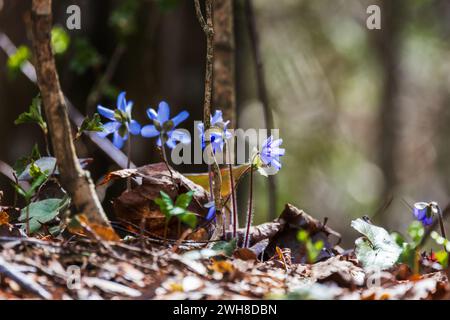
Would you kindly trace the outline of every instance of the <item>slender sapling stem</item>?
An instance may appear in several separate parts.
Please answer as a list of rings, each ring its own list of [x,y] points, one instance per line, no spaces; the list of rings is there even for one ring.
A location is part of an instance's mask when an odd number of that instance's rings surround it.
[[[249,203],[247,217],[247,224],[246,229],[244,242],[243,246],[244,248],[248,248],[249,247],[250,235],[250,229],[252,221],[252,217],[253,209],[252,211],[253,201],[253,160],[252,162],[250,174],[249,199]]]
[[[130,169],[131,163],[132,143],[131,145],[131,135],[132,134],[128,133],[127,146],[127,169]],[[130,191],[131,189],[131,177],[128,177],[127,180],[127,191]]]

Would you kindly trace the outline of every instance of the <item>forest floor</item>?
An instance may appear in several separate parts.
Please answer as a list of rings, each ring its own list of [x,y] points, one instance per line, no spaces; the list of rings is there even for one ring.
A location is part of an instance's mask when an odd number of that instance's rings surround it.
[[[0,299],[228,299],[354,299],[361,300],[404,299],[450,299],[450,289],[447,272],[424,253],[420,253],[419,272],[413,272],[407,264],[393,262],[391,267],[373,271],[358,260],[354,249],[345,250],[339,246],[340,235],[327,225],[328,221],[319,221],[293,205],[287,204],[278,219],[251,228],[251,239],[249,248],[242,248],[244,229],[238,229],[235,240],[213,242],[208,240],[212,225],[201,224],[197,232],[168,239],[161,236],[161,224],[164,225],[164,218],[158,210],[150,208],[147,202],[161,190],[178,193],[184,189],[196,190],[193,206],[205,196],[204,189],[176,173],[175,178],[178,184],[175,189],[160,163],[133,171],[133,178],[138,174],[144,180],[141,184],[130,191],[126,191],[114,201],[115,215],[136,223],[123,224],[119,229],[127,231],[120,241],[106,241],[96,237],[88,237],[65,230],[57,238],[41,232],[33,237],[26,237],[16,224],[0,220]],[[376,248],[381,228],[372,229],[371,225],[358,218],[368,229],[362,232]],[[386,262],[392,252],[381,244],[374,254],[375,262]],[[139,217],[135,216],[143,207],[148,221],[145,231],[139,229]],[[9,212],[11,218],[20,209],[0,207],[0,212]],[[310,239],[305,242],[299,241],[299,231],[306,231]],[[130,176],[129,171],[121,171],[115,176],[122,178]],[[316,255],[311,256],[317,242],[322,244]],[[170,228],[180,235],[176,224]],[[227,233],[226,238],[231,239],[231,234]]]

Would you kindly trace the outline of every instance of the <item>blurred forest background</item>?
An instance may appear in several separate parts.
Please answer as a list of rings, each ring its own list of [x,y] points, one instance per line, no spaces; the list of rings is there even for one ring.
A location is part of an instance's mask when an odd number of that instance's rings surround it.
[[[329,225],[347,236],[344,244],[350,245],[350,220],[365,214],[392,230],[404,231],[412,216],[411,210],[402,202],[435,201],[445,207],[450,198],[450,0],[253,0],[270,106],[274,116],[274,127],[279,128],[286,150],[282,169],[276,177],[278,192],[276,214],[268,210],[267,178],[257,176],[256,223],[263,222],[281,212],[284,203],[290,202],[317,218],[329,217]],[[56,57],[63,91],[82,113],[92,115],[97,103],[114,107],[117,92],[124,89],[135,104],[134,115],[140,123],[149,123],[144,111],[165,99],[175,112],[186,108],[192,115],[182,126],[193,132],[192,120],[202,120],[205,55],[205,37],[196,19],[193,0],[59,0],[54,2],[54,23],[65,28],[67,5],[76,4],[81,8],[81,30],[66,31],[71,40],[67,52]],[[17,159],[29,153],[36,142],[44,146],[39,129],[32,125],[13,125],[16,117],[27,109],[39,90],[22,73],[12,71],[5,53],[0,50],[0,160],[12,165]],[[258,92],[244,1],[234,0],[234,17],[237,123],[240,128],[263,128],[265,124]],[[8,36],[16,46],[30,45],[26,24],[31,0],[0,0],[0,31]],[[78,155],[96,159],[90,167],[95,179],[117,167],[87,139],[77,141]],[[138,166],[160,160],[153,141],[136,138],[134,142],[133,160]],[[382,9],[382,30],[369,30],[366,26],[367,6],[378,3]],[[113,58],[117,62],[110,80],[97,96],[94,89]],[[12,199],[12,188],[7,178],[0,176],[0,190],[4,190],[6,199]],[[182,172],[206,171],[205,167],[176,167]],[[240,188],[241,212],[245,209],[245,188]],[[113,188],[109,198],[121,191]]]

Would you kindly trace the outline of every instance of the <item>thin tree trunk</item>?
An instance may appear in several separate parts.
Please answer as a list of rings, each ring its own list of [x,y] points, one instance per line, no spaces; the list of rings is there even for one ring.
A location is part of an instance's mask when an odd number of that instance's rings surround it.
[[[236,128],[236,106],[235,83],[235,49],[233,4],[234,0],[214,0],[214,68],[213,103],[214,107],[223,111],[224,120],[230,120],[230,128]]]
[[[402,18],[403,6],[403,0],[385,0],[381,1],[382,25],[382,30],[370,31],[374,33],[375,45],[382,70],[383,78],[383,82],[381,103],[379,111],[379,163],[385,178],[385,186],[382,199],[386,199],[392,196],[398,181],[396,174],[396,152],[398,147],[399,117],[398,99],[400,76],[398,51],[400,46],[400,37]],[[380,219],[382,223],[386,223],[387,218],[381,213]]]
[[[205,134],[211,127],[211,103],[213,83],[214,44],[213,9],[214,0],[205,0],[206,20],[203,16],[200,5],[199,0],[194,0],[196,14],[199,22],[206,36],[206,61],[205,80],[204,103],[203,109],[204,113],[204,118]],[[222,235],[224,224],[222,213],[222,206],[223,206],[221,194],[221,173],[216,160],[211,166],[213,174],[213,189],[216,213],[216,228],[211,239],[215,240],[219,239]],[[206,148],[211,150],[211,155],[214,157],[211,144],[208,140],[207,143]]]
[[[93,184],[88,172],[82,170],[80,166],[76,155],[72,137],[66,102],[62,93],[50,42],[52,22],[51,0],[32,0],[32,29],[34,54],[38,84],[42,97],[52,144],[60,172],[61,185],[67,190],[78,213],[83,214],[94,231],[99,231],[99,235],[108,240],[115,240],[119,238],[111,227],[98,198]]]
[[[245,10],[247,21],[247,26],[250,38],[252,55],[255,66],[258,96],[263,108],[264,118],[266,127],[269,131],[274,128],[274,121],[272,112],[270,105],[264,70],[264,67],[261,54],[259,35],[257,29],[252,0],[245,0]],[[275,175],[270,175],[268,178],[268,191],[269,213],[268,217],[270,221],[274,219],[278,216],[277,209],[277,191]]]

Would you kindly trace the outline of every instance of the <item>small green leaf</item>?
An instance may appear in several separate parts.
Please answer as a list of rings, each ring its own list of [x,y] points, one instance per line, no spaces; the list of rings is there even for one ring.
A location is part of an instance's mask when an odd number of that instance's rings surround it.
[[[43,157],[36,160],[31,161],[29,165],[28,164],[19,176],[18,175],[18,180],[23,181],[30,180],[36,177],[36,174],[40,172],[48,176],[54,172],[57,173],[56,164],[56,158],[52,157]],[[36,171],[39,170],[39,172]]]
[[[230,242],[222,241],[216,242],[212,247],[211,249],[215,251],[219,254],[223,254],[226,256],[230,257],[234,254],[233,253],[237,247],[237,239],[235,238],[229,241]]]
[[[84,38],[76,38],[74,42],[74,55],[71,60],[69,64],[69,68],[76,73],[80,75],[86,72],[90,68],[95,66],[99,66],[102,62],[102,57],[95,48],[91,44],[88,39],[83,37]]]
[[[435,253],[436,258],[439,263],[445,270],[448,266],[449,258],[449,253],[443,250],[440,251]]]
[[[62,54],[66,52],[70,44],[70,37],[66,31],[63,28],[59,27],[53,27],[51,31],[51,43],[53,50],[57,55]]]
[[[10,55],[7,61],[7,67],[11,75],[16,75],[20,70],[24,63],[31,58],[31,51],[27,46],[23,45],[19,46],[14,54]]]
[[[192,229],[196,227],[197,223],[197,218],[194,213],[187,211],[179,217],[182,222],[187,225]]]
[[[408,228],[408,234],[411,238],[415,244],[416,244],[420,243],[425,233],[425,230],[422,223],[418,221],[415,221],[411,223]]]
[[[119,37],[123,39],[131,35],[137,31],[137,14],[140,5],[138,0],[126,0],[121,2],[119,6],[111,13],[109,21],[109,25],[115,29]]]
[[[14,122],[16,125],[30,123],[35,123],[39,125],[44,132],[45,133],[47,133],[47,125],[42,115],[41,106],[42,103],[39,95],[33,99],[28,112],[25,112],[19,115],[19,116]]]
[[[41,224],[46,223],[53,220],[57,216],[60,211],[66,207],[69,203],[69,198],[63,199],[48,199],[37,202],[32,203],[28,206],[22,209],[20,214],[19,221],[23,222],[21,227],[24,229],[26,228],[27,211],[28,209],[30,221],[29,219],[30,231],[32,233],[37,232],[41,228]]]
[[[161,196],[160,198],[156,198],[154,201],[159,207],[162,213],[168,218],[171,216],[171,211],[173,208],[173,202],[169,195],[162,191],[160,191]]]
[[[14,165],[13,164],[13,168],[19,178],[19,181],[21,175],[26,169],[29,164],[34,161],[38,160],[41,156],[37,145],[35,144],[32,150],[30,155],[28,156],[23,157],[16,161]]]
[[[14,122],[16,125],[30,123],[35,123],[39,125],[44,132],[45,134],[47,131],[47,125],[42,115],[41,108],[41,100],[40,96],[38,96],[32,100],[32,103],[29,108],[29,111],[21,114],[19,116]]]
[[[175,206],[185,209],[189,206],[190,202],[191,203],[194,192],[193,191],[189,191],[189,192],[179,195],[176,200],[175,205]]]
[[[356,248],[355,252],[358,259],[360,261],[364,268],[379,268],[383,270],[391,268],[398,260],[402,251],[402,250],[385,229],[371,224],[362,219],[358,219],[351,222],[351,226],[356,230],[365,236],[357,239],[355,243]]]
[[[299,230],[299,232],[297,234],[297,240],[302,243],[304,243],[309,239],[309,235],[306,230],[301,229],[303,230]]]
[[[103,124],[101,121],[100,115],[97,113],[95,113],[92,118],[86,117],[83,121],[76,135],[75,140],[79,138],[82,134],[84,132],[102,132],[104,131]]]

